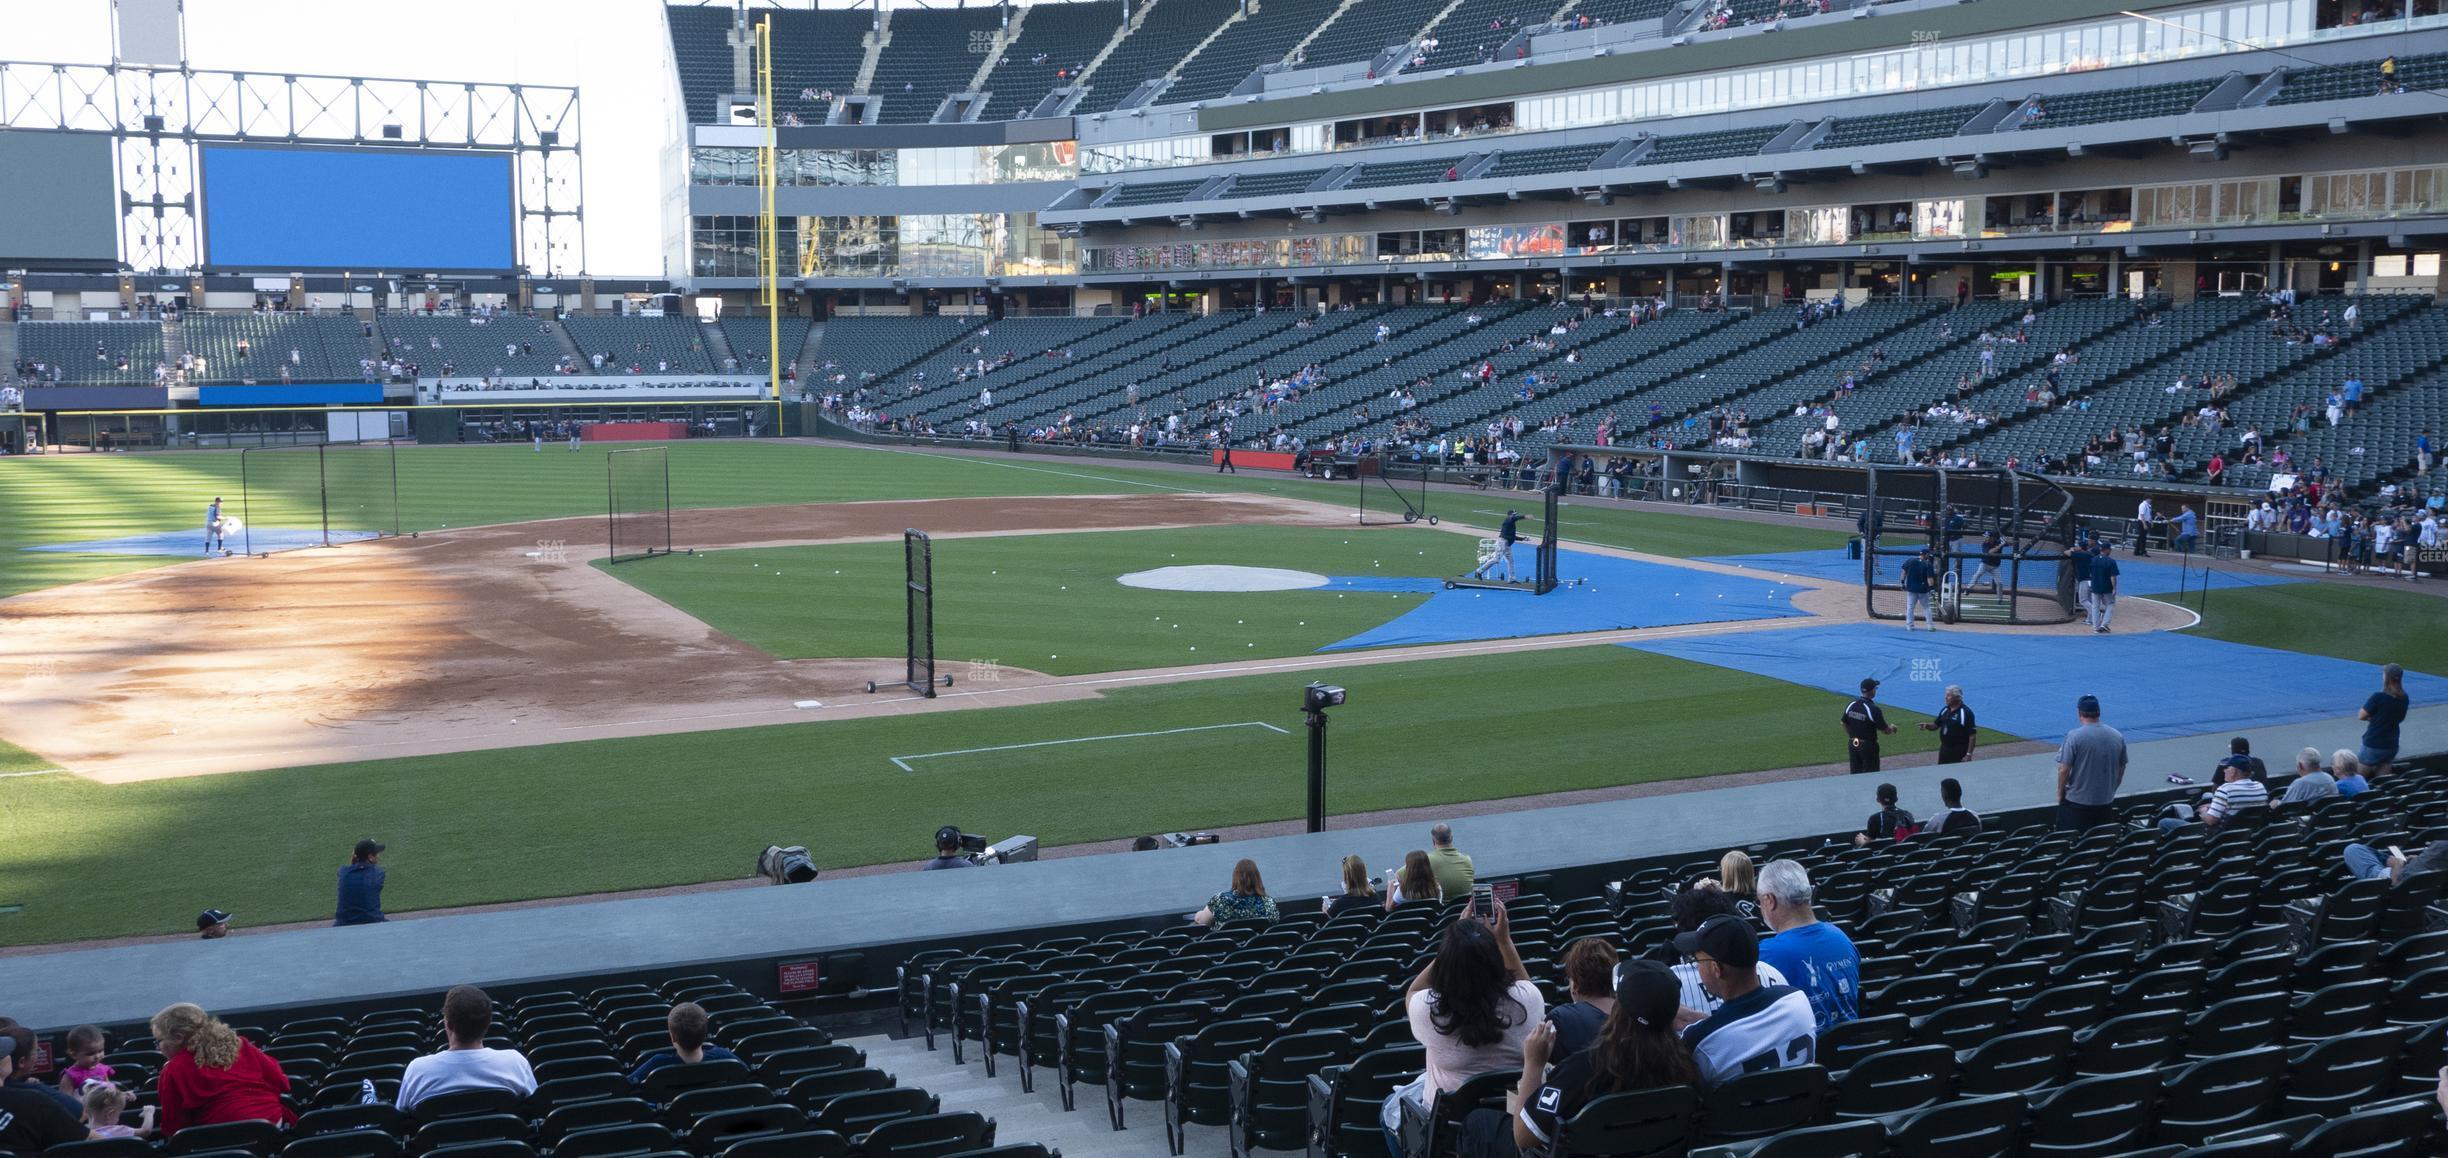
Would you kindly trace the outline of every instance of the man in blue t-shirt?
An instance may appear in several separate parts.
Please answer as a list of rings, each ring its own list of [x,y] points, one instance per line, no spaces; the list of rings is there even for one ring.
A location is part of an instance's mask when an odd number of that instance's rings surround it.
[[[1818,1032],[1858,1017],[1859,953],[1844,931],[1818,920],[1812,905],[1812,886],[1806,868],[1797,861],[1778,859],[1769,862],[1758,871],[1757,885],[1761,916],[1776,934],[1758,946],[1759,962],[1773,967],[1808,997]]]
[[[2118,584],[2119,566],[2105,544],[2097,544],[2090,558],[2088,583],[2091,605],[2091,620],[2095,633],[2109,633],[2113,614]]]
[[[2180,553],[2189,554],[2194,550],[2197,541],[2198,527],[2198,517],[2189,504],[2180,504],[2179,514],[2174,519],[2176,534],[2174,546]]]
[[[2092,559],[2091,549],[2086,538],[2078,535],[2065,557],[2067,571],[2071,578],[2071,588],[2075,605],[2080,608],[2088,624],[2095,625],[2089,589],[2090,564]]]
[[[1928,551],[1925,550],[1903,564],[1902,582],[1907,598],[1906,622],[1908,631],[1915,630],[1914,622],[1917,616],[1927,623],[1930,630],[1937,630],[1931,598],[1933,570]]]

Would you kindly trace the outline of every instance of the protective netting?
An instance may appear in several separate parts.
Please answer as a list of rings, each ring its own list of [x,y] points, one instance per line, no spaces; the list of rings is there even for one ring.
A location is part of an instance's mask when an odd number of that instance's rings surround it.
[[[672,552],[668,448],[651,447],[616,450],[607,454],[608,561],[616,562]]]

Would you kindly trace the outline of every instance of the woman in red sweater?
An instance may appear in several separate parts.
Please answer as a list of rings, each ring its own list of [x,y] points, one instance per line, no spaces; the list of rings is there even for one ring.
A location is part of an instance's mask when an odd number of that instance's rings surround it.
[[[150,1021],[158,1049],[168,1058],[159,1074],[158,1093],[161,1137],[168,1139],[185,1127],[258,1119],[285,1126],[295,1122],[296,1114],[280,1100],[291,1084],[276,1061],[195,1004],[179,1003],[166,1007]]]

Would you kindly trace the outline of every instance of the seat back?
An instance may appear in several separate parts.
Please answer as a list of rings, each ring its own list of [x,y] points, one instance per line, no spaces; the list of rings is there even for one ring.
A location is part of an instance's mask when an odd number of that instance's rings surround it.
[[[934,1113],[894,1119],[883,1123],[857,1141],[857,1152],[865,1158],[939,1158],[991,1146],[994,1135],[994,1121],[972,1110],[949,1113]]]
[[[2326,1122],[2314,1129],[2299,1142],[2292,1153],[2308,1158],[2379,1158],[2384,1155],[2412,1153],[2431,1131],[2437,1106],[2418,1097],[2361,1109]]]
[[[2281,1046],[2272,1045],[2204,1059],[2164,1072],[2158,1138],[2167,1142],[2198,1143],[2214,1135],[2251,1125],[2265,1117],[2278,1100],[2287,1066],[2286,1052]]]
[[[1653,1155],[1681,1155],[1694,1142],[1699,1103],[1695,1090],[1684,1085],[1645,1090],[1611,1093],[1592,1100],[1569,1119],[1559,1124],[1557,1135],[1549,1151],[1550,1158],[1646,1158]]]
[[[2074,1031],[2059,1025],[2001,1035],[1979,1044],[1963,1054],[1957,1064],[1957,1092],[1967,1097],[2032,1091],[2062,1083],[2073,1071]]]
[[[2030,1112],[2027,1152],[2033,1154],[2100,1154],[2135,1148],[2150,1127],[2159,1090],[2159,1076],[2147,1070],[2080,1079],[2063,1087],[2036,1103]]]
[[[1324,1158],[1341,1158],[1346,1155],[1367,1154],[1371,1158],[1384,1149],[1379,1114],[1382,1101],[1397,1087],[1417,1076],[1424,1067],[1424,1048],[1415,1042],[1361,1052],[1346,1065],[1329,1071],[1311,1084],[1309,1116],[1313,1134]]]
[[[2026,1106],[2025,1096],[2017,1093],[1961,1098],[1910,1114],[1889,1126],[1891,1153],[1932,1158],[1992,1158],[1996,1155],[2015,1153]]]
[[[940,1108],[939,1100],[925,1090],[913,1087],[892,1087],[883,1089],[838,1095],[827,1102],[818,1114],[815,1124],[819,1129],[830,1130],[855,1140],[882,1123],[899,1118],[935,1114]]]
[[[1942,1045],[1894,1048],[1864,1058],[1833,1079],[1832,1097],[1836,1114],[1846,1118],[1879,1118],[1929,1106],[1947,1097],[1956,1062],[1954,1053]]]
[[[1912,1044],[1912,1027],[1910,1019],[1899,1013],[1877,1016],[1868,1016],[1831,1026],[1820,1033],[1815,1055],[1817,1062],[1833,1072],[1840,1072],[1875,1053]]]
[[[721,1110],[701,1116],[689,1127],[686,1140],[691,1151],[698,1154],[714,1153],[737,1141],[752,1137],[782,1135],[806,1130],[808,1123],[806,1114],[794,1105],[770,1104]]]
[[[179,1155],[219,1150],[245,1150],[261,1155],[272,1153],[280,1144],[281,1134],[271,1122],[260,1120],[246,1120],[189,1127],[180,1131],[167,1143],[166,1154]]]
[[[720,1151],[720,1158],[849,1158],[852,1152],[851,1142],[833,1131],[803,1130],[785,1134],[761,1136],[733,1142]]]
[[[692,1089],[754,1082],[754,1077],[745,1063],[735,1059],[718,1059],[689,1064],[685,1063],[663,1066],[648,1073],[639,1088],[640,1095],[651,1103],[667,1103],[679,1094]]]
[[[1826,1102],[1829,1085],[1828,1071],[1816,1064],[1787,1067],[1739,1075],[1718,1084],[1703,1096],[1701,1125],[1705,1135],[1715,1139],[1742,1139],[1763,1137],[1816,1121]]]

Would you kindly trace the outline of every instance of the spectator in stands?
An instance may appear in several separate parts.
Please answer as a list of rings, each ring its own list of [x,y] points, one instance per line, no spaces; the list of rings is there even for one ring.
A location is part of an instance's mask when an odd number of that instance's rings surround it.
[[[95,1139],[116,1138],[134,1138],[150,1135],[155,1109],[146,1107],[139,1128],[121,1124],[130,1100],[128,1091],[106,1081],[96,1081],[82,1087],[83,1123]]]
[[[2370,786],[2366,771],[2354,751],[2339,748],[2331,757],[2331,769],[2340,797],[2351,797],[2366,791]]]
[[[2252,777],[2248,757],[2230,755],[2222,760],[2215,770],[2218,785],[2191,811],[2203,824],[2214,827],[2228,822],[2247,810],[2266,809],[2269,799],[2266,787],[2261,781]],[[2159,825],[2162,832],[2172,833],[2184,825],[2186,818],[2181,814],[2161,817]],[[2182,805],[2170,806],[2181,811]]]
[[[2349,872],[2358,879],[2375,879],[2385,877],[2394,884],[2401,884],[2410,877],[2425,873],[2448,872],[2448,840],[2436,840],[2410,859],[2391,851],[2378,850],[2360,843],[2350,843],[2345,848],[2343,858]]]
[[[0,1146],[12,1152],[31,1153],[55,1146],[89,1140],[93,1136],[80,1120],[82,1107],[75,1114],[62,1109],[55,1099],[56,1092],[39,1085],[27,1086],[16,1074],[17,1055],[32,1055],[35,1038],[31,1031],[13,1024],[0,1031],[11,1038],[13,1048],[0,1051]]]
[[[935,838],[937,856],[921,865],[921,870],[955,869],[978,866],[963,853],[961,846],[962,834],[958,827],[948,825],[938,829]]]
[[[44,1083],[32,1073],[37,1039],[32,1031],[10,1019],[0,1019],[0,1033],[8,1033],[7,1050],[13,1066],[10,1076],[0,1079],[0,1088],[29,1090],[46,1096],[57,1109],[73,1118],[82,1114],[81,1104],[73,1092]]]
[[[226,911],[214,908],[205,910],[198,914],[196,922],[199,939],[222,939],[229,935],[231,914]]]
[[[1251,859],[1243,858],[1234,865],[1229,889],[1216,895],[1192,918],[1197,924],[1221,926],[1236,923],[1263,923],[1275,921],[1279,915],[1275,901],[1268,896],[1257,867]]]
[[[2077,703],[2079,726],[2068,733],[2057,757],[2057,784],[2058,806],[2055,828],[2060,831],[2080,831],[2115,821],[2114,798],[2126,769],[2128,755],[2125,740],[2117,730],[2101,722],[2101,706],[2096,696],[2084,695]]]
[[[387,921],[380,901],[386,874],[379,864],[379,855],[388,847],[369,838],[360,840],[354,847],[351,862],[339,870],[334,926],[360,925]]]
[[[1381,903],[1375,891],[1364,861],[1357,855],[1346,855],[1341,864],[1343,892],[1325,899],[1323,907],[1326,914],[1332,917],[1357,908],[1379,907]]]
[[[1471,1151],[1496,1158],[1541,1150],[1553,1140],[1558,1125],[1599,1097],[1612,1093],[1698,1084],[1701,1075],[1675,1032],[1675,978],[1661,963],[1644,960],[1628,963],[1612,986],[1611,1010],[1594,1040],[1582,1050],[1564,1049],[1561,1029],[1541,1025],[1524,1043],[1521,1080],[1511,1101],[1519,1111],[1474,1110],[1465,1124],[1466,1145]],[[1559,1058],[1551,1071],[1547,1062]]]
[[[1691,1050],[1701,1086],[1711,1087],[1745,1073],[1809,1064],[1814,1060],[1816,1032],[1829,1022],[1814,1023],[1814,1003],[1803,989],[1762,984],[1759,973],[1763,947],[1750,923],[1737,917],[1719,916],[1676,938],[1674,947],[1696,966],[1705,989],[1722,1002],[1713,1013],[1683,1030],[1682,1041]],[[1766,868],[1774,870],[1795,862],[1773,861]]]
[[[1962,785],[1957,779],[1950,777],[1940,780],[1941,807],[1923,824],[1922,832],[1937,836],[1952,833],[1974,834],[1981,829],[1981,821],[1977,814],[1962,806]]]
[[[1611,944],[1599,937],[1585,937],[1575,940],[1566,950],[1563,965],[1569,1002],[1548,1008],[1547,1020],[1554,1025],[1555,1055],[1567,1057],[1592,1043],[1614,1007],[1615,978],[1619,957]]]
[[[1757,920],[1756,906],[1748,912],[1722,889],[1695,887],[1679,893],[1670,901],[1669,914],[1678,934],[1692,933],[1712,918],[1727,915]],[[1671,973],[1679,980],[1682,1013],[1675,1024],[1679,1030],[1715,1011],[1721,1001],[1702,985],[1697,967],[1688,960],[1671,966]],[[1789,985],[1783,973],[1773,965],[1763,963],[1759,967],[1762,984]]]
[[[2272,808],[2280,808],[2335,798],[2340,795],[2336,779],[2322,767],[2321,756],[2317,749],[2307,747],[2300,751],[2295,764],[2294,779],[2282,797],[2272,803]]]
[[[1776,935],[1760,946],[1759,959],[1773,966],[1806,995],[1815,1021],[1821,1030],[1857,1017],[1860,955],[1844,931],[1817,919],[1812,902],[1812,886],[1807,870],[1800,862],[1780,859],[1769,862],[1760,871],[1760,903],[1763,920]],[[1730,1000],[1732,995],[1711,986],[1717,997]]]
[[[2403,669],[2400,664],[2390,663],[2382,666],[2383,687],[2368,698],[2358,713],[2358,719],[2367,722],[2356,759],[2374,777],[2387,776],[2390,771],[2400,743],[2400,727],[2407,714],[2410,700],[2403,686]]]
[[[1867,818],[1862,832],[1855,834],[1853,842],[1857,847],[1877,842],[1890,841],[1914,834],[1918,827],[1911,813],[1901,808],[1899,791],[1893,783],[1881,783],[1875,791],[1879,809]]]
[[[249,1120],[265,1120],[287,1127],[297,1116],[281,1099],[291,1086],[279,1063],[193,1003],[176,1003],[154,1015],[149,1026],[166,1060],[158,1076],[157,1098],[161,1135],[166,1141],[188,1127]]]
[[[1755,915],[1757,890],[1755,865],[1748,854],[1741,850],[1730,850],[1721,857],[1718,877],[1713,881],[1717,888],[1732,898],[1738,910],[1748,915]]]
[[[67,1064],[60,1069],[59,1090],[74,1097],[88,1082],[98,1081],[108,1083],[113,1082],[113,1068],[102,1060],[107,1050],[107,1036],[99,1026],[87,1024],[74,1027],[63,1038],[63,1050]]]
[[[477,987],[462,985],[447,991],[441,1010],[448,1044],[446,1050],[411,1060],[401,1079],[395,1106],[409,1113],[424,1099],[456,1090],[477,1089],[505,1089],[523,1098],[533,1094],[537,1084],[531,1065],[519,1051],[493,1049],[484,1044],[491,1027],[492,1011],[489,995]]]
[[[1521,1066],[1524,1042],[1545,1016],[1545,1000],[1523,966],[1511,938],[1508,913],[1500,904],[1493,906],[1492,921],[1482,919],[1475,911],[1453,921],[1443,933],[1437,954],[1407,988],[1404,1004],[1413,1036],[1425,1049],[1425,1067],[1420,1077],[1390,1093],[1381,1107],[1381,1125],[1385,1128],[1391,1154],[1401,1156],[1400,1123],[1405,1103],[1422,1113],[1433,1110],[1435,1097],[1453,1090],[1473,1074]]]
[[[2249,737],[2237,736],[2230,740],[2230,755],[2244,758],[2248,770],[2251,777],[2266,784],[2268,777],[2266,765],[2259,757],[2252,755]]]
[[[1441,898],[1448,901],[1469,895],[1475,886],[1475,867],[1471,857],[1454,848],[1451,826],[1440,822],[1431,828],[1432,847],[1428,855]]]
[[[650,1073],[668,1066],[697,1064],[704,1061],[733,1060],[737,1056],[725,1048],[708,1044],[711,1023],[705,1010],[694,1002],[683,1002],[673,1006],[667,1016],[667,1031],[673,1048],[654,1052],[644,1058],[630,1076],[631,1084],[642,1084]]]
[[[1406,854],[1404,863],[1386,894],[1385,903],[1387,909],[1391,910],[1403,904],[1426,901],[1432,903],[1439,899],[1439,892],[1428,854],[1422,850],[1412,850]]]

